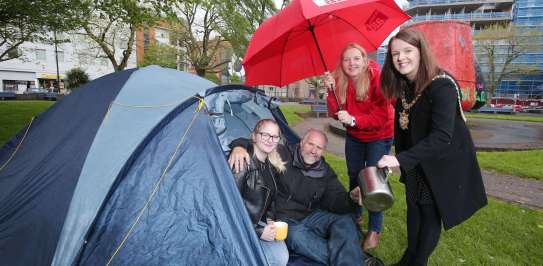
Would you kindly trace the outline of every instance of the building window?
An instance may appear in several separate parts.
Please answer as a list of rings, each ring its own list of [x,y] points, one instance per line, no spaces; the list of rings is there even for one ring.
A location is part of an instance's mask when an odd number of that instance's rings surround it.
[[[21,91],[25,91],[29,88],[35,87],[35,83],[34,81],[14,80],[4,80],[3,83],[3,91],[16,92]]]
[[[45,61],[46,59],[46,50],[44,49],[35,49],[36,55],[36,60],[40,60]]]

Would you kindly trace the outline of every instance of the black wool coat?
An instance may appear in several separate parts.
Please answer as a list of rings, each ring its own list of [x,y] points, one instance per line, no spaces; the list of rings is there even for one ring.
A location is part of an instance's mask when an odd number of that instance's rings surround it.
[[[478,210],[488,204],[480,170],[476,157],[475,148],[469,131],[461,115],[457,92],[453,82],[446,78],[437,78],[429,84],[409,113],[409,126],[408,130],[402,130],[399,125],[399,113],[403,110],[400,99],[396,103],[395,110],[395,149],[402,173],[401,181],[405,183],[405,171],[410,170],[418,165],[422,168],[441,217],[445,229],[449,229],[461,223],[470,217]]]

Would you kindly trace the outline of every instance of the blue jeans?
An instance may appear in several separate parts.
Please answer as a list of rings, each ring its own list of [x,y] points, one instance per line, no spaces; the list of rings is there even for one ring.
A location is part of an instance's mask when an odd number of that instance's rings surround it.
[[[345,146],[345,152],[349,178],[349,185],[351,190],[358,186],[358,173],[364,168],[368,166],[376,166],[378,161],[383,155],[387,155],[389,153],[392,143],[392,139],[387,139],[370,142],[363,142],[347,134]],[[368,231],[381,232],[381,229],[384,217],[383,212],[374,212],[368,211],[369,215],[368,227]],[[357,215],[361,216],[361,209]]]
[[[284,266],[288,263],[289,257],[288,250],[284,241],[265,241],[260,239],[260,241],[263,251],[269,266]]]
[[[351,266],[360,265],[364,265],[365,256],[360,247],[360,233],[351,215],[340,215],[320,210],[316,210],[302,220],[286,219],[286,221],[289,225],[289,230],[286,242],[289,249],[295,253],[305,256],[313,260],[326,265],[346,265]]]

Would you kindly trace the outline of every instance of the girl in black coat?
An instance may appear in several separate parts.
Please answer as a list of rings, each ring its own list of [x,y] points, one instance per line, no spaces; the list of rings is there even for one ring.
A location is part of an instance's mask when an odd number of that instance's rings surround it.
[[[486,196],[471,136],[465,122],[460,103],[460,90],[454,78],[438,67],[421,32],[408,28],[402,30],[390,40],[381,78],[381,90],[387,98],[396,98],[395,113],[395,146],[396,156],[384,155],[378,163],[378,167],[401,167],[401,181],[406,185],[408,246],[398,265],[426,265],[431,254],[438,244],[442,222],[445,230],[461,223],[487,204]]]
[[[271,119],[263,119],[257,123],[251,135],[251,140],[253,144],[250,151],[251,159],[251,163],[241,171],[234,174],[235,180],[248,212],[253,224],[269,266],[283,266],[287,264],[289,255],[285,242],[282,240],[276,240],[276,229],[274,223],[276,218],[275,205],[278,185],[277,184],[277,174],[286,171],[285,163],[281,158],[277,150],[278,143],[280,139],[280,131],[279,127],[275,121]]]

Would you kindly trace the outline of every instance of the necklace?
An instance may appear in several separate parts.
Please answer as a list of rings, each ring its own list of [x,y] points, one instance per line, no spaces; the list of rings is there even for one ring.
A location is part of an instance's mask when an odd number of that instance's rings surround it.
[[[402,89],[400,97],[403,110],[399,113],[399,120],[400,128],[403,130],[407,130],[409,125],[409,111],[415,104],[419,98],[421,94],[419,93],[411,102],[407,103],[405,93]]]

